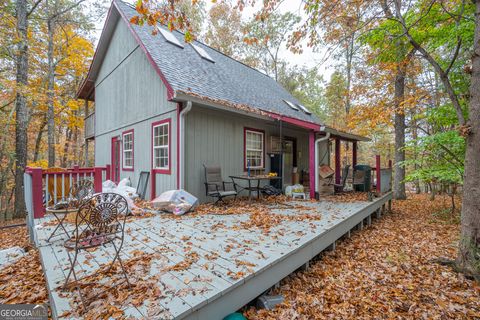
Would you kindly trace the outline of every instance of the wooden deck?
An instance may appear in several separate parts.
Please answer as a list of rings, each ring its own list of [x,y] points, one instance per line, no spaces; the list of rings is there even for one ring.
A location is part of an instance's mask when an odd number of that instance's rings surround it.
[[[370,222],[372,213],[379,216],[392,196],[390,192],[371,202],[352,202],[348,203],[326,202],[292,201],[293,208],[271,206],[271,214],[299,215],[295,205],[311,208],[301,213],[322,218],[303,221],[283,220],[268,232],[255,227],[247,228],[238,227],[249,219],[249,214],[221,215],[203,215],[193,214],[174,219],[167,215],[158,215],[148,218],[139,218],[128,222],[122,256],[125,261],[139,251],[154,254],[150,274],[159,274],[158,281],[165,293],[156,302],[158,308],[162,309],[160,318],[185,319],[220,319],[237,310],[273,286],[285,277],[306,263],[352,229],[366,221]],[[42,263],[48,286],[53,317],[60,318],[71,309],[74,292],[66,293],[61,290],[69,265],[61,236],[49,243],[45,240],[54,227],[45,223],[49,218],[35,220],[35,242],[39,248]],[[102,264],[109,261],[110,253],[104,248],[95,251],[83,253],[79,260],[82,264],[78,267],[86,273],[93,272]],[[125,314],[137,318],[144,318],[149,316],[149,301],[139,307],[127,306],[124,310]],[[177,271],[169,268],[185,260],[193,251],[199,258],[186,269]]]

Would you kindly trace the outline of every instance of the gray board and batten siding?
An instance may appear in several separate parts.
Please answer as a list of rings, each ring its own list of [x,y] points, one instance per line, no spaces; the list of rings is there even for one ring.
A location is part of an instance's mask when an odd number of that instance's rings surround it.
[[[120,178],[130,177],[133,185],[137,183],[140,171],[150,171],[152,165],[151,138],[152,123],[169,118],[171,119],[171,153],[170,174],[156,174],[156,190],[158,194],[164,191],[176,188],[176,148],[177,104],[167,100],[167,89],[147,59],[146,55],[139,47],[127,26],[123,21],[119,20],[116,26],[97,79],[95,85],[95,102],[96,106],[95,117],[95,166],[103,166],[111,163],[111,141],[113,137],[120,136],[127,130],[134,129],[134,171],[125,171],[121,169]],[[151,180],[148,185],[147,195],[150,194]]]
[[[203,164],[214,164],[222,166],[223,179],[229,181],[229,175],[235,175],[244,174],[244,128],[264,131],[265,151],[264,160],[265,172],[270,172],[271,137],[279,137],[280,131],[279,121],[268,121],[229,112],[207,108],[194,103],[192,110],[186,115],[185,162],[185,189],[204,201],[210,200],[205,197]],[[283,137],[297,138],[297,164],[298,172],[309,169],[309,131],[283,123],[281,128]],[[319,152],[321,158],[328,149],[326,140],[321,146]],[[330,158],[326,155],[325,159]]]

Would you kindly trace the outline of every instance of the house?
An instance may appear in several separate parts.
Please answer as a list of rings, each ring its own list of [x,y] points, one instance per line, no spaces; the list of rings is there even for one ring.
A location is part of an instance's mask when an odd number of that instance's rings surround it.
[[[291,184],[294,167],[303,174],[303,182],[310,187],[310,196],[314,196],[316,181],[315,164],[328,163],[330,158],[329,140],[336,140],[336,172],[340,172],[340,140],[353,143],[353,161],[356,161],[356,143],[367,139],[356,135],[337,131],[322,124],[320,120],[270,77],[197,41],[188,44],[183,41],[183,34],[162,29],[157,35],[152,35],[152,27],[132,25],[128,22],[137,13],[132,6],[119,0],[114,0],[111,7],[87,76],[78,92],[78,97],[85,100],[86,112],[94,110],[86,119],[86,147],[94,142],[95,166],[111,165],[111,178],[116,181],[129,176],[134,184],[142,170],[152,172],[147,192],[152,198],[166,190],[182,188],[205,201],[204,176],[203,164],[219,164],[222,168],[225,180],[230,175],[244,174],[247,168],[260,172],[278,171],[282,167],[283,185]]]

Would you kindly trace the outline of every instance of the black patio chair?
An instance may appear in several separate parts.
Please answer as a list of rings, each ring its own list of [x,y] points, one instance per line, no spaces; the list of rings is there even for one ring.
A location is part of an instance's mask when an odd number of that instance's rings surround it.
[[[235,198],[238,194],[236,186],[234,182],[223,181],[221,171],[221,167],[216,165],[204,165],[205,171],[205,181],[206,195],[216,199],[215,204],[221,201],[223,202],[223,198],[231,196]],[[226,188],[231,185],[233,187]]]
[[[137,193],[140,199],[144,200],[145,198],[150,172],[146,171],[141,171],[140,174],[139,179],[137,185]]]
[[[108,274],[117,260],[123,273],[126,283],[130,286],[129,280],[121,259],[120,254],[124,240],[124,231],[128,208],[126,199],[121,195],[114,193],[100,193],[92,196],[86,201],[84,201],[78,210],[75,221],[75,228],[73,236],[65,242],[64,246],[67,250],[69,261],[71,266],[65,281],[64,290],[69,285],[69,281],[72,274],[84,307],[86,306],[79,284],[80,279],[81,280],[93,275],[86,275],[79,279],[75,270],[75,266],[78,261],[78,256],[80,252],[93,248],[110,245],[113,250],[112,254],[113,258],[107,271]]]

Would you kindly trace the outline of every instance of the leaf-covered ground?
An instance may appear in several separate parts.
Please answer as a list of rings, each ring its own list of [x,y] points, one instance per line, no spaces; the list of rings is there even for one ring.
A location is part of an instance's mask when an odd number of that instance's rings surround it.
[[[33,304],[46,303],[48,300],[46,285],[41,266],[38,251],[29,244],[27,230],[25,226],[12,228],[0,229],[0,249],[18,246],[26,250],[26,255],[14,263],[0,269],[0,304],[8,303],[9,304]]]
[[[324,254],[322,258],[314,262],[308,271],[297,272],[281,282],[281,287],[274,293],[285,295],[286,301],[272,311],[249,308],[244,314],[250,319],[371,319],[480,319],[480,285],[431,260],[440,257],[455,258],[459,233],[458,218],[443,210],[450,204],[447,198],[437,197],[436,201],[430,201],[425,195],[412,195],[409,200],[394,202],[393,213],[374,221],[371,227],[354,233],[351,238],[339,242],[335,251]]]

